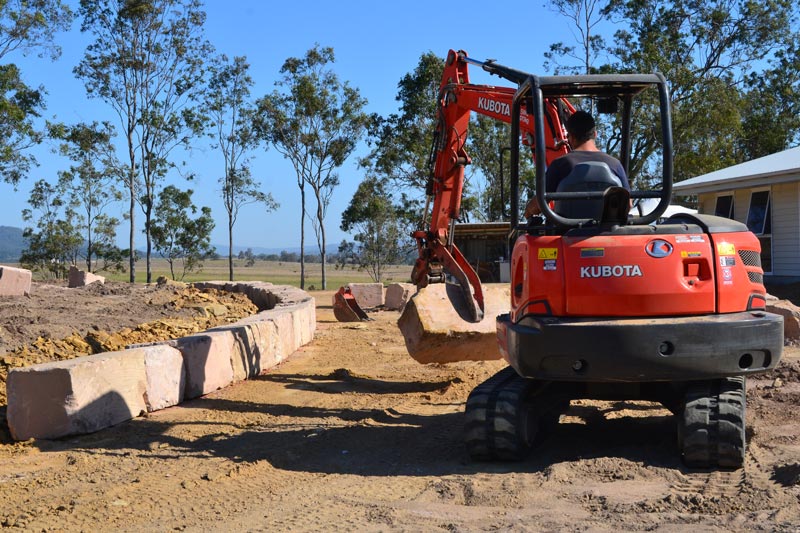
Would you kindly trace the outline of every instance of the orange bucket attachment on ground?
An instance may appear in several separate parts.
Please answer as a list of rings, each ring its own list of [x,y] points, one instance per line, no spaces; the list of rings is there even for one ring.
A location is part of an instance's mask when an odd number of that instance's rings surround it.
[[[371,320],[368,316],[358,304],[349,287],[341,287],[333,296],[333,308],[334,314],[337,320],[343,322],[352,322],[366,320]]]

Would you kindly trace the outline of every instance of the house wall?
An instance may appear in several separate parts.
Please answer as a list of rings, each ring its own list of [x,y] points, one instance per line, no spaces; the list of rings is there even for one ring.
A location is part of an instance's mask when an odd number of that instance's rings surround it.
[[[796,277],[800,276],[800,182],[790,182],[772,185],[771,190],[772,232],[772,276],[789,276]],[[753,190],[763,190],[763,188],[743,188],[734,191],[734,219],[746,224],[750,201],[750,197]],[[698,209],[700,213],[714,213],[717,196],[724,193],[708,193],[698,195]]]
[[[772,222],[773,276],[800,276],[800,182],[773,185],[771,194],[772,208]]]

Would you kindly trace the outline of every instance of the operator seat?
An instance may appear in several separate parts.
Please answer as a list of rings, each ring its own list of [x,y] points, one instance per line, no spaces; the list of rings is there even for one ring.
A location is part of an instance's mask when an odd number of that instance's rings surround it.
[[[621,180],[614,174],[606,163],[597,161],[577,163],[571,171],[559,184],[556,192],[577,192],[604,191],[610,187],[616,187],[621,188]],[[590,218],[599,221],[603,218],[604,206],[604,199],[559,200],[555,202],[554,210],[558,214],[567,218],[582,219]]]

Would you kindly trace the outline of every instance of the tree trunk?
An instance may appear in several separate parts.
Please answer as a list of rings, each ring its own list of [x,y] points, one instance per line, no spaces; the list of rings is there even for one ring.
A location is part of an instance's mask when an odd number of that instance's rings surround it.
[[[152,281],[152,267],[151,263],[152,245],[152,241],[150,227],[152,216],[152,209],[149,204],[145,213],[146,221],[145,219],[146,237],[146,283],[150,284]]]
[[[233,229],[233,223],[232,218],[229,213],[228,222],[228,230],[229,228],[228,236],[229,252],[228,256],[229,270],[229,281],[234,281],[233,251],[233,239],[232,235]]]
[[[129,246],[129,268],[130,274],[129,283],[135,283],[135,223],[134,225],[135,217],[135,210],[136,206],[135,201],[135,196],[134,185],[131,183],[129,213],[130,223]]]
[[[300,288],[303,289],[305,288],[305,271],[304,266],[305,262],[304,255],[304,230],[305,208],[305,193],[304,186],[300,186],[301,194],[301,231],[300,254]]]
[[[93,246],[91,232],[89,230],[87,240],[87,249],[86,260],[87,272],[92,273],[92,264]]]
[[[321,206],[318,210],[318,221],[320,229],[321,239],[321,282],[322,290],[327,290],[326,273],[326,238],[322,215]]]

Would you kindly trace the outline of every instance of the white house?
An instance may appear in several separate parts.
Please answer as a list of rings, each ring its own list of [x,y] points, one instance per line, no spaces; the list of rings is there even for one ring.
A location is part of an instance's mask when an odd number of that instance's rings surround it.
[[[698,199],[698,212],[728,217],[744,223],[758,236],[762,247],[762,266],[766,274],[776,277],[800,277],[800,146],[677,183],[672,187],[675,195],[696,195]]]

